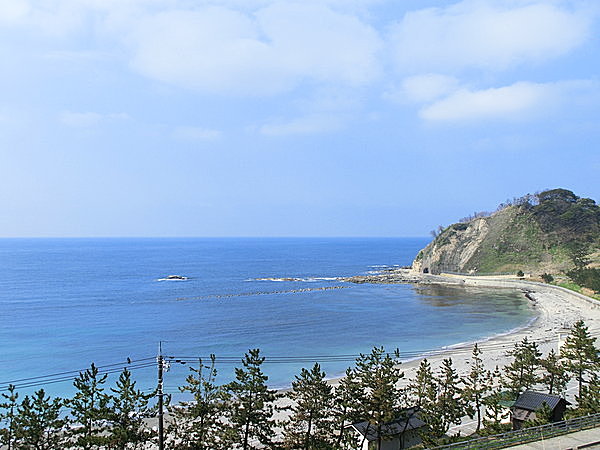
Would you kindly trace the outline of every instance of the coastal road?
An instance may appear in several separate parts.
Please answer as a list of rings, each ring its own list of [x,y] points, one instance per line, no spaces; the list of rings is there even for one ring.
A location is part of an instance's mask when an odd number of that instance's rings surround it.
[[[580,431],[549,439],[511,447],[511,449],[531,450],[538,449],[552,450],[583,449],[600,449],[600,427],[596,428]]]

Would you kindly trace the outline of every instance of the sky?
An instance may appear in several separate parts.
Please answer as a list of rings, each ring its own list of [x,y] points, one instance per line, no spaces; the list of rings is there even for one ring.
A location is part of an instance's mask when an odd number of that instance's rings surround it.
[[[398,0],[1,0],[0,11],[0,237],[161,236],[325,236],[427,236],[431,230],[477,211],[492,210],[504,200],[549,188],[565,188],[600,201],[600,3],[596,0],[466,0],[460,1]]]

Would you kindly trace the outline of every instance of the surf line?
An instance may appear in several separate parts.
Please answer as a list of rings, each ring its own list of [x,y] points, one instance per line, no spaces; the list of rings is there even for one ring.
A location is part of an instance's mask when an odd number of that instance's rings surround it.
[[[272,291],[252,292],[246,293],[224,294],[190,297],[178,297],[176,301],[197,300],[222,299],[228,298],[264,295],[281,294],[293,294],[317,291],[323,291],[339,289],[348,289],[353,286],[327,286],[329,287],[307,288],[288,290]]]

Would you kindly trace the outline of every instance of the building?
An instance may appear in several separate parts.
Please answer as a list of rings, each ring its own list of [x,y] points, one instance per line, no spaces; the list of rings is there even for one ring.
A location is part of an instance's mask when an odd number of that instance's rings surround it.
[[[417,445],[421,443],[420,430],[427,425],[419,417],[419,411],[415,408],[409,408],[402,411],[399,418],[384,425],[382,429],[382,450],[395,450],[407,448]],[[377,429],[366,421],[357,423],[348,426],[361,442],[362,446],[357,448],[361,450],[370,450],[376,448],[378,438]]]
[[[511,418],[514,430],[520,429],[526,421],[536,419],[536,412],[542,407],[545,402],[551,410],[551,421],[555,422],[563,420],[564,413],[569,402],[558,396],[532,391],[526,391],[518,397],[511,409]]]

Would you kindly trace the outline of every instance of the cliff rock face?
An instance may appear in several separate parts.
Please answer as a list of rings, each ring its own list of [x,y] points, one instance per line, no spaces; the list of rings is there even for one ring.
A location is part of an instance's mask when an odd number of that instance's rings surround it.
[[[425,248],[418,254],[412,266],[413,271],[436,274],[449,272],[486,274],[513,273],[520,271],[557,273],[572,268],[573,255],[584,249],[587,254],[596,255],[600,245],[600,208],[593,200],[578,197],[569,190],[555,189],[523,197],[501,207],[493,214],[454,224],[446,228]]]

